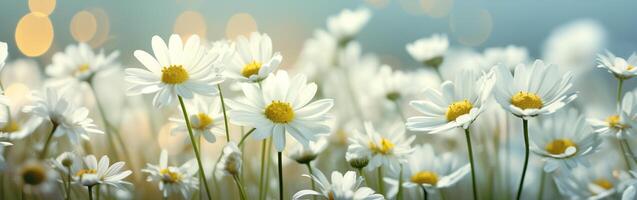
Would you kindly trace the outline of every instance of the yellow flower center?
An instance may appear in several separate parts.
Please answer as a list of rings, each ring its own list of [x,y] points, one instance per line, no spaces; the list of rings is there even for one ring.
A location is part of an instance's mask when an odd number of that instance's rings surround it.
[[[572,141],[568,139],[557,139],[552,141],[545,146],[546,151],[552,154],[560,154],[564,153],[567,148],[572,147],[576,147],[576,144]]]
[[[419,184],[423,184],[436,185],[438,178],[437,174],[435,172],[427,171],[421,171],[411,176],[411,182]]]
[[[258,74],[259,71],[261,66],[262,66],[262,63],[257,61],[252,61],[244,66],[244,67],[241,71],[241,73],[244,77],[249,78],[251,75]]]
[[[461,100],[463,101],[459,101],[455,102],[448,106],[448,108],[446,112],[446,117],[448,121],[454,121],[458,117],[465,114],[468,114],[473,107],[473,105],[467,100]]]
[[[199,122],[199,124],[198,125],[193,127],[193,128],[200,129],[204,129],[208,127],[209,125],[213,124],[213,120],[210,116],[205,113],[198,113],[196,116]]]
[[[626,68],[626,70],[630,70],[634,69],[634,66],[630,65],[629,64]]]
[[[162,181],[166,183],[174,183],[178,182],[182,179],[182,175],[176,172],[174,172],[168,169],[169,168],[165,168],[161,170],[160,173],[162,176]]]
[[[83,169],[79,170],[76,174],[76,176],[81,177],[86,174],[95,174],[98,172],[94,169]]]
[[[288,123],[292,121],[294,117],[294,113],[293,109],[289,103],[285,102],[278,101],[274,101],[266,107],[265,112],[266,117],[270,120],[275,123]]]
[[[612,189],[613,187],[613,183],[606,179],[602,179],[604,178],[600,179],[597,179],[593,181],[594,184],[606,190]]]
[[[188,80],[189,79],[189,75],[185,68],[184,69],[182,65],[171,65],[168,67],[164,67],[162,70],[162,75],[161,80],[163,83],[170,84],[179,84],[184,82]]]
[[[612,115],[608,117],[607,117],[605,121],[608,123],[609,127],[613,128],[622,129],[627,127],[627,125],[621,123],[619,115]]]
[[[537,95],[533,93],[529,92],[524,92],[520,91],[513,96],[510,101],[513,105],[519,108],[524,109],[538,109],[543,107],[543,102],[541,98]]]
[[[373,153],[378,154],[382,154],[384,155],[389,154],[395,145],[390,141],[388,139],[382,138],[380,142],[380,145],[375,144],[377,143],[371,142],[369,143],[369,147]]]
[[[19,124],[14,120],[12,120],[6,124],[1,128],[0,129],[1,132],[10,133],[15,132],[21,129],[20,124]]]
[[[334,193],[333,192],[329,192],[328,195],[328,200],[335,200]]]
[[[82,64],[80,65],[79,65],[77,69],[77,73],[83,73],[89,71],[90,67],[90,65],[88,64]]]
[[[22,174],[22,180],[23,180],[25,184],[34,185],[38,185],[43,182],[46,178],[46,171],[42,166],[38,165],[32,165],[34,166],[29,166],[24,168],[22,171],[21,176]]]

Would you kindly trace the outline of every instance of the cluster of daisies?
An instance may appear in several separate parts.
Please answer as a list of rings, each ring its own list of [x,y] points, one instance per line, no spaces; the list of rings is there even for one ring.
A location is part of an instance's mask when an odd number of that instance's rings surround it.
[[[231,40],[208,42],[195,35],[189,36],[151,37],[149,50],[135,50],[132,55],[139,63],[124,67],[118,62],[119,52],[96,52],[86,44],[69,45],[64,51],[55,53],[43,74],[31,60],[17,60],[5,66],[7,43],[0,43],[0,108],[0,199],[133,199],[137,198],[214,199],[330,199],[351,200],[394,199],[510,199],[514,198],[637,199],[637,157],[632,149],[637,129],[637,92],[624,92],[623,85],[637,74],[637,54],[625,59],[608,52],[597,56],[597,67],[608,71],[619,84],[602,118],[581,101],[574,83],[581,72],[569,72],[553,62],[567,59],[539,59],[531,61],[524,47],[513,46],[486,49],[483,53],[457,51],[449,47],[448,36],[437,34],[408,43],[404,49],[419,65],[411,68],[397,68],[381,63],[376,55],[364,53],[357,37],[371,17],[370,10],[345,10],[327,19],[327,28],[317,30],[305,44],[294,67],[282,66],[283,56],[276,51],[268,34],[257,32]],[[583,56],[563,55],[575,59]]]

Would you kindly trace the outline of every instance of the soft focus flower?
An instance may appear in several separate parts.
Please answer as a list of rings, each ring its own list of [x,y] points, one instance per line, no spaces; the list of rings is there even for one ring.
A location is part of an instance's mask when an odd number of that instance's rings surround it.
[[[71,152],[63,152],[63,153],[53,160],[54,167],[59,171],[63,172],[63,174],[65,174],[69,173],[69,169],[72,172],[78,170],[82,163],[81,164],[81,159],[75,153]]]
[[[239,175],[241,168],[243,162],[241,157],[242,153],[235,142],[231,141],[231,142],[227,143],[223,149],[221,157],[217,165],[216,177],[219,179],[227,175],[232,176]]]
[[[181,194],[184,199],[190,199],[193,190],[198,189],[199,180],[196,175],[198,169],[192,160],[189,161],[180,166],[168,166],[168,154],[166,150],[162,150],[160,156],[158,165],[155,165],[148,163],[146,168],[141,171],[149,174],[146,180],[149,182],[158,182],[158,186],[164,198],[166,198],[172,193],[176,193]]]
[[[515,68],[514,75],[505,67],[501,65],[495,67],[496,77],[497,81],[495,85],[494,94],[496,100],[504,109],[521,118],[526,118],[553,113],[572,101],[577,97],[577,93],[568,91],[572,86],[571,81],[572,77],[571,73],[566,73],[561,78],[556,66],[545,64],[542,60],[537,60],[531,65],[520,64]]]
[[[80,144],[80,138],[89,140],[88,133],[103,134],[104,132],[98,129],[91,118],[88,117],[89,111],[87,108],[77,106],[64,97],[64,94],[57,95],[57,92],[50,88],[46,88],[44,94],[38,93],[33,94],[34,104],[23,108],[23,111],[49,121],[54,124],[55,131],[53,136],[58,137],[65,135],[76,145]]]
[[[196,94],[207,96],[212,96],[218,93],[216,85],[223,81],[222,77],[218,76],[213,66],[217,66],[217,63],[225,60],[224,55],[211,53],[201,46],[199,37],[196,35],[190,36],[184,45],[179,35],[171,35],[168,46],[159,36],[153,36],[152,41],[152,47],[155,58],[145,51],[137,50],[134,53],[135,57],[143,64],[146,70],[137,68],[126,68],[127,75],[125,79],[133,85],[127,91],[127,95],[134,95],[156,93],[152,103],[157,107],[161,107],[170,104],[179,96],[190,100]]]
[[[64,52],[58,52],[53,55],[51,64],[44,69],[46,69],[46,73],[61,84],[67,84],[74,81],[89,81],[97,73],[111,67],[120,67],[116,60],[119,55],[118,50],[106,55],[102,49],[99,53],[94,53],[92,49],[87,43],[78,43],[80,44],[67,46]]]
[[[488,48],[484,50],[483,57],[484,65],[489,67],[497,65],[503,65],[507,67],[512,70],[513,70],[516,65],[520,63],[526,63],[529,57],[527,49],[523,47],[513,45],[509,45],[505,47],[498,47]]]
[[[447,81],[441,85],[441,90],[427,89],[424,94],[426,101],[411,101],[410,105],[425,115],[408,118],[406,125],[409,130],[416,131],[424,131],[430,133],[437,133],[459,127],[467,129],[483,110],[483,108],[495,81],[491,73],[484,74],[471,70],[466,70],[457,76],[455,82]]]
[[[278,69],[279,66],[282,61],[282,57],[279,52],[273,53],[272,41],[267,34],[262,34],[257,32],[253,32],[248,39],[247,37],[241,36],[237,39],[235,54],[226,71],[228,77],[244,82],[259,82],[268,77],[268,75]]]
[[[635,92],[627,92],[623,97],[619,113],[608,116],[605,120],[593,119],[588,120],[592,126],[595,132],[607,136],[615,136],[620,139],[635,134],[635,128],[637,128],[637,121],[634,119],[637,119],[637,97]]]
[[[568,109],[557,112],[553,115],[540,118],[540,121],[536,128],[531,128],[531,150],[535,153],[545,158],[546,163],[543,169],[547,172],[551,172],[561,168],[571,169],[579,165],[589,165],[588,158],[590,155],[600,150],[601,138],[597,135],[593,133],[591,128],[585,121],[584,117],[580,115],[578,111],[574,109]]]
[[[433,147],[427,143],[414,148],[414,152],[409,155],[408,162],[404,167],[403,172],[403,180],[402,187],[414,189],[419,191],[421,187],[425,187],[428,189],[439,189],[453,186],[470,172],[470,165],[467,163],[461,163],[457,156],[450,153],[444,153],[437,155]],[[387,194],[388,197],[392,197],[396,195],[398,191],[398,186],[399,182],[397,178],[384,178],[385,182],[389,183],[391,187]]]
[[[344,175],[337,171],[333,171],[329,181],[320,170],[316,170],[313,175],[303,175],[309,177],[315,182],[317,183],[318,191],[310,190],[303,190],[299,191],[293,195],[292,199],[296,200],[309,197],[310,196],[319,196],[327,199],[342,200],[381,200],[385,199],[381,194],[377,194],[370,188],[361,186],[363,179],[355,174],[357,173],[353,171],[347,171]]]
[[[365,122],[364,127],[364,132],[356,131],[354,136],[349,139],[351,144],[348,147],[348,152],[365,155],[366,154],[372,155],[366,169],[370,171],[379,167],[384,166],[388,167],[392,171],[397,169],[401,163],[407,162],[407,157],[413,150],[410,145],[414,141],[415,136],[407,137],[403,125],[399,123],[394,124],[386,130],[380,132],[376,130],[370,122]]]
[[[8,121],[0,124],[0,139],[7,139],[11,141],[19,140],[24,138],[30,135],[38,128],[41,123],[42,119],[38,117],[19,115],[15,115],[14,116],[12,112],[8,112],[7,115],[12,115],[8,117]],[[10,109],[10,106],[5,108],[0,108],[1,109]],[[21,111],[16,109],[16,113]]]
[[[16,177],[16,181],[25,193],[34,194],[34,193],[43,194],[52,193],[56,189],[56,185],[58,174],[47,165],[43,163],[36,161],[31,160],[22,165],[19,169]]]
[[[633,53],[627,60],[620,57],[617,57],[610,52],[611,51],[606,51],[606,55],[598,55],[598,63],[597,67],[605,69],[610,73],[611,73],[616,77],[622,79],[626,79],[631,78],[637,75],[637,67],[636,69],[637,61],[637,54]]]
[[[600,162],[592,167],[578,167],[566,173],[561,173],[554,176],[554,180],[561,194],[572,199],[605,199],[623,190],[626,186],[627,181],[632,181],[631,175],[624,171],[612,170],[613,163],[605,162]]]
[[[444,59],[444,55],[449,47],[449,42],[446,35],[435,34],[430,37],[417,40],[412,43],[406,45],[406,49],[413,59],[427,66],[436,67],[440,66]]]
[[[99,163],[94,155],[91,155],[84,157],[84,168],[80,169],[73,178],[75,181],[84,186],[94,186],[98,184],[104,184],[118,188],[125,185],[130,185],[132,184],[124,180],[127,177],[133,172],[129,170],[123,171],[122,170],[125,164],[123,161],[117,162],[112,165],[110,165],[108,156],[105,155],[100,158]]]
[[[568,70],[577,71],[581,71],[589,69],[594,65],[596,55],[604,48],[606,41],[606,32],[600,23],[596,21],[587,19],[580,19],[561,26],[555,29],[546,40],[543,46],[542,57],[547,63],[551,63]]]
[[[327,20],[327,28],[330,33],[336,38],[340,45],[345,44],[351,40],[359,33],[362,28],[368,21],[371,16],[370,10],[364,8],[360,8],[356,10],[345,9],[341,11],[338,15],[329,17]]]
[[[307,83],[305,75],[296,75],[291,80],[286,71],[281,71],[271,75],[261,83],[261,87],[255,84],[243,84],[242,89],[244,94],[247,98],[241,101],[234,101],[230,100],[226,103],[233,109],[229,113],[230,119],[238,125],[254,127],[257,129],[252,133],[252,137],[259,140],[271,136],[273,137],[273,142],[278,152],[284,151],[285,143],[285,133],[289,133],[300,143],[305,146],[309,145],[309,141],[316,141],[320,135],[324,135],[330,132],[330,127],[326,125],[327,113],[333,105],[333,99],[322,99],[309,103],[317,92],[317,87],[315,83]]]
[[[288,156],[292,159],[301,164],[305,164],[310,162],[312,161],[327,147],[328,143],[326,137],[323,137],[315,141],[311,141],[309,142],[309,146],[297,145],[294,148],[289,151]]]
[[[208,142],[213,143],[216,141],[216,135],[224,135],[224,119],[223,114],[221,111],[221,101],[217,98],[212,99],[206,99],[206,101],[202,100],[195,101],[195,109],[188,109],[190,114],[192,113],[189,117],[192,130],[195,137],[196,138],[203,136]],[[172,129],[172,133],[180,132],[181,133],[186,133],[188,130],[185,122],[182,118],[174,119],[174,118],[170,120],[178,125]]]
[[[312,38],[306,40],[301,51],[295,68],[307,76],[309,80],[320,80],[324,78],[322,76],[329,72],[337,63],[337,42],[335,38],[324,30],[316,30],[314,33]]]

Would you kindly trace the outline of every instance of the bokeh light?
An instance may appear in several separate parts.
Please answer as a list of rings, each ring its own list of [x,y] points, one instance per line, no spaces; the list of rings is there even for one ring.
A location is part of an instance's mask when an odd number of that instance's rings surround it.
[[[53,41],[54,33],[53,26],[50,19],[45,15],[38,12],[32,12],[22,17],[19,21],[16,28],[15,34],[15,38],[17,46],[22,53],[27,56],[31,57],[35,57],[44,54],[48,50],[51,45]]]
[[[28,6],[31,12],[36,12],[47,16],[51,14],[55,8],[56,4],[56,0],[28,0]]]
[[[432,17],[439,18],[448,16],[448,15],[450,11],[453,6],[453,0],[420,0],[420,4],[422,8],[425,12],[428,15]]]
[[[94,15],[87,11],[81,11],[76,14],[73,17],[70,24],[70,30],[71,34],[76,41],[81,42],[86,42],[90,40],[95,36],[97,29],[97,21]]]
[[[93,38],[93,39],[87,43],[93,47],[99,47],[103,45],[109,38],[110,30],[110,21],[108,15],[103,9],[99,8],[95,8],[87,10],[92,13],[96,20],[97,24],[97,28],[96,33]]]
[[[493,23],[491,15],[487,10],[483,9],[467,9],[452,13],[449,20],[451,31],[453,34],[461,44],[469,46],[476,46],[481,44],[486,41],[489,37],[493,28]]]
[[[21,105],[26,103],[29,102],[28,99],[28,94],[30,94],[30,90],[29,87],[24,84],[20,83],[13,83],[7,87],[5,91],[5,95],[9,98],[12,103],[15,104]]]
[[[238,13],[234,15],[228,20],[226,27],[226,37],[229,39],[233,39],[240,35],[249,35],[250,33],[258,30],[257,24],[255,20],[250,14],[246,13]]]
[[[176,20],[174,25],[173,32],[180,35],[184,40],[194,34],[198,35],[203,38],[205,38],[207,29],[206,22],[203,16],[199,12],[193,11],[185,11],[179,15]]]

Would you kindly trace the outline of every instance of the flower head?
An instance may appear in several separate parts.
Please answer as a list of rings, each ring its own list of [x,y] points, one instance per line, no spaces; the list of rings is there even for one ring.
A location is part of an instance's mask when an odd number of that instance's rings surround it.
[[[387,129],[380,132],[376,130],[370,122],[365,122],[364,127],[364,132],[357,131],[354,137],[350,138],[350,144],[348,147],[348,152],[360,152],[356,154],[367,154],[371,155],[369,163],[366,167],[369,171],[381,166],[388,166],[390,170],[398,169],[399,163],[405,163],[408,155],[414,150],[410,146],[416,136],[407,137],[403,125],[398,123],[394,124]]]
[[[45,163],[34,161],[28,161],[19,168],[16,178],[16,181],[23,189],[26,193],[48,193],[53,192],[56,186],[56,182],[58,174],[47,165]]]
[[[637,127],[637,121],[634,120],[637,118],[637,93],[633,92],[629,92],[624,95],[622,100],[620,109],[618,114],[615,114],[608,116],[604,119],[589,119],[588,121],[592,126],[595,132],[606,136],[611,135],[621,139],[630,136],[634,135]]]
[[[310,141],[309,146],[298,145],[288,153],[288,156],[292,159],[301,164],[305,164],[310,162],[316,159],[317,156],[327,147],[328,143],[327,139],[324,136],[316,141]]]
[[[628,79],[633,77],[637,75],[637,54],[633,53],[627,60],[623,58],[614,56],[610,51],[606,51],[606,55],[598,55],[598,63],[597,67],[599,68],[606,69],[610,73],[611,73],[616,77],[622,79]]]
[[[191,126],[194,136],[198,138],[201,136],[206,139],[207,142],[214,143],[216,140],[216,136],[224,134],[224,126],[223,128],[224,120],[223,114],[221,111],[221,103],[218,98],[210,99],[206,99],[206,102],[202,99],[195,98],[195,103],[194,109],[188,109],[190,113],[192,113],[189,117]],[[171,118],[170,120],[178,125],[172,129],[172,133],[180,132],[181,133],[186,133],[188,129],[184,120],[180,118]]]
[[[332,200],[381,200],[386,199],[380,194],[376,194],[371,188],[365,187],[361,187],[362,181],[362,177],[357,176],[355,171],[349,171],[344,174],[336,171],[332,172],[330,181],[320,170],[318,170],[312,175],[303,175],[309,177],[318,184],[318,191],[310,190],[301,190],[293,195],[292,199],[296,200],[301,199],[307,196],[320,196]]]
[[[362,28],[368,21],[371,16],[370,10],[362,8],[355,10],[345,9],[341,11],[338,15],[329,17],[327,20],[327,28],[330,33],[334,37],[339,41],[339,44],[345,44],[354,38]]]
[[[267,34],[262,34],[257,32],[253,32],[248,39],[247,37],[241,36],[237,39],[236,48],[236,52],[229,66],[226,74],[231,78],[244,82],[259,82],[268,77],[268,75],[276,70],[282,61],[282,57],[279,52],[273,53],[272,40]]]
[[[197,168],[194,164],[194,159],[187,162],[180,166],[168,166],[168,154],[166,150],[162,150],[160,156],[158,165],[148,164],[146,168],[141,171],[147,173],[148,173],[147,182],[157,182],[160,191],[162,191],[162,195],[167,198],[172,193],[177,193],[182,195],[185,199],[189,199],[192,191],[198,189],[199,179],[195,176],[197,172]]]
[[[427,66],[438,67],[443,62],[444,56],[449,46],[449,42],[446,35],[435,34],[430,37],[417,40],[412,43],[406,45],[406,49],[411,56],[417,61]]]
[[[110,165],[108,156],[105,155],[100,158],[99,163],[94,155],[90,155],[85,157],[84,158],[84,167],[77,171],[73,177],[74,181],[84,186],[93,186],[99,184],[104,184],[119,188],[123,185],[128,185],[132,184],[124,180],[127,177],[133,172],[129,170],[123,171],[122,170],[126,162],[117,162],[112,165]]]
[[[58,80],[61,84],[65,84],[69,81],[88,81],[97,73],[111,67],[117,67],[120,65],[115,61],[119,55],[118,50],[107,55],[103,50],[98,53],[95,53],[88,44],[84,43],[78,43],[80,44],[67,46],[64,52],[58,52],[53,55],[51,64],[45,68],[48,75]]]
[[[226,175],[234,176],[235,175],[239,175],[242,163],[242,159],[241,157],[242,153],[235,142],[232,141],[224,146],[221,158],[217,164],[217,170],[216,172],[217,178],[221,178]]]

